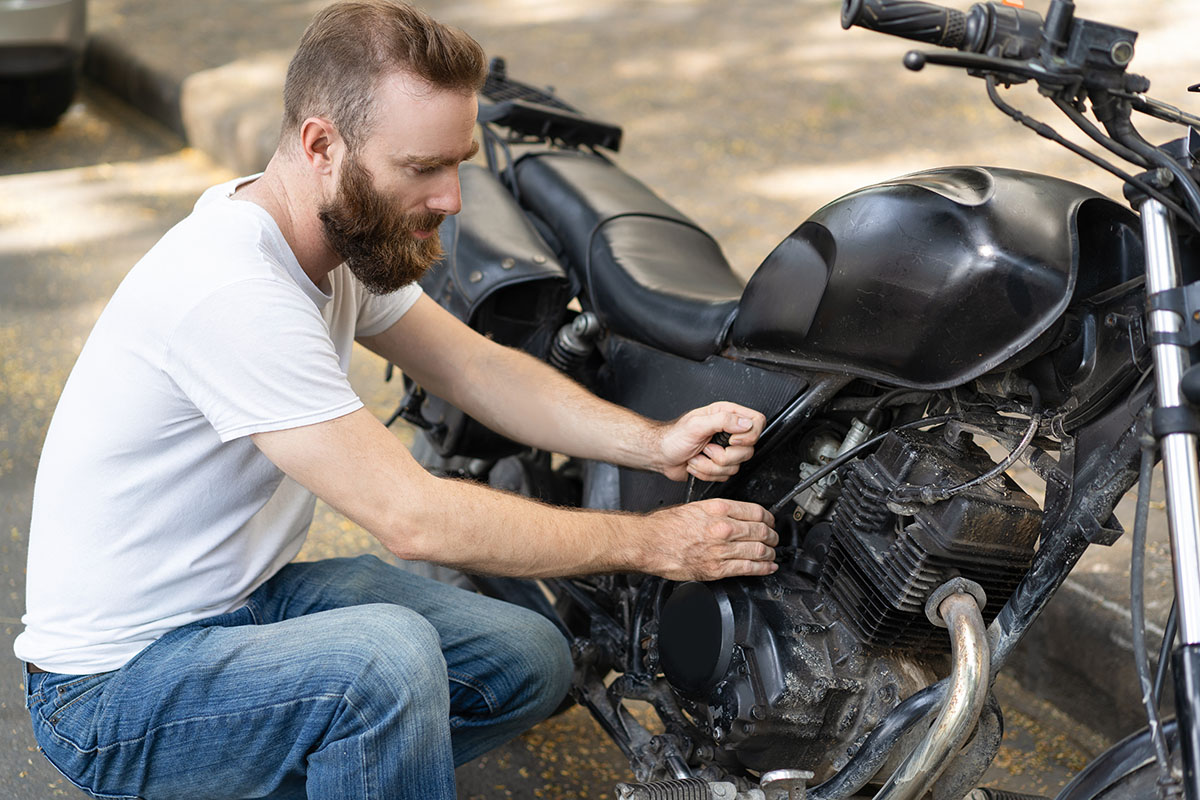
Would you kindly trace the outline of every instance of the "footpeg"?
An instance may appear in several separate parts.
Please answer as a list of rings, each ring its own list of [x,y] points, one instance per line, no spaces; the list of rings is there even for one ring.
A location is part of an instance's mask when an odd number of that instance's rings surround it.
[[[806,800],[806,782],[813,778],[813,772],[789,769],[780,769],[763,774],[760,788],[753,788],[739,793],[735,784],[728,782],[713,782],[692,778],[630,784],[620,783],[615,786],[616,800]]]
[[[667,780],[644,783],[617,783],[615,790],[617,800],[737,800],[738,794],[735,784],[724,782],[711,782],[700,779],[688,778],[687,779]]]

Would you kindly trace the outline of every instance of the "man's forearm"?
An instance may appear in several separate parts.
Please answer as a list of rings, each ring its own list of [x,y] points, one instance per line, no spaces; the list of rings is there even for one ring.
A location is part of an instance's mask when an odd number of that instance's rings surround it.
[[[654,421],[597,397],[555,369],[519,351],[503,347],[472,330],[424,295],[405,316],[383,333],[361,339],[362,343],[402,368],[414,380],[494,430],[539,449],[660,472],[677,481],[692,475],[704,481],[726,480],[749,456],[766,420],[760,412],[724,401],[695,409],[670,422]],[[712,436],[721,431],[731,434],[728,446],[709,444]]]
[[[677,580],[722,578],[737,574],[766,574],[773,569],[773,548],[777,541],[769,514],[759,506],[717,498],[665,509],[650,515],[562,509],[472,483],[434,477],[414,461],[403,444],[366,410],[362,409],[319,424],[250,435],[258,448],[288,475],[373,534],[392,551],[403,558],[434,561],[480,572],[531,577],[615,571],[644,571]]]
[[[392,514],[372,530],[386,547],[401,558],[436,562],[463,570],[503,576],[539,577],[647,569],[650,563],[639,529],[645,521],[634,516],[558,508],[465,481],[429,477],[417,491],[397,501]]]
[[[516,440],[543,450],[608,462],[639,469],[660,470],[663,466],[657,459],[661,452],[660,441],[665,425],[599,398],[551,366],[517,350],[496,346],[492,351],[469,362],[454,397],[446,398],[487,426]]]
[[[557,508],[468,482],[429,477],[409,498],[399,498],[390,521],[375,534],[395,553],[405,559],[433,561],[473,572],[530,578],[632,571],[655,574],[674,580],[709,580],[745,574],[767,574],[774,570],[772,549],[778,541],[766,511],[756,505],[725,500],[711,500],[670,508],[648,515]]]

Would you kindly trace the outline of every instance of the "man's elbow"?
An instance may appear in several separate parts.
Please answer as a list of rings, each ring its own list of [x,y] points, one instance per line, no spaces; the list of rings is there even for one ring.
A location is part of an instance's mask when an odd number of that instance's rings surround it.
[[[414,561],[428,561],[437,560],[445,537],[445,505],[434,500],[438,483],[445,480],[428,476],[428,485],[411,487],[415,490],[393,498],[375,521],[371,531],[389,551],[399,558]]]

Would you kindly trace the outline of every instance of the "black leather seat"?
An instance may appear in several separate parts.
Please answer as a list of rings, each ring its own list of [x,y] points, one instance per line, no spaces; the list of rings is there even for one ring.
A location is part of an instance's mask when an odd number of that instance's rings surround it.
[[[515,165],[521,201],[550,228],[562,247],[565,257],[583,269],[592,308],[612,332],[699,361],[720,350],[745,284],[732,270],[713,238],[631,176],[600,156],[570,151],[556,151],[525,156]]]

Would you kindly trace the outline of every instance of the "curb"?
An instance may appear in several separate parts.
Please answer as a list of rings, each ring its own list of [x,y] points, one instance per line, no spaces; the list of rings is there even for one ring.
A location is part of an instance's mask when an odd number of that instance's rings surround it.
[[[1069,717],[1110,741],[1117,741],[1147,725],[1132,649],[1132,625],[1128,609],[1086,588],[1081,582],[1068,578],[1013,654],[1005,671],[1028,691],[1053,705]],[[1164,631],[1148,622],[1147,641],[1152,671],[1156,666],[1158,648]],[[1169,675],[1164,687],[1163,716],[1172,716],[1172,682]]]
[[[190,146],[202,151],[214,161],[240,175],[261,172],[275,151],[282,112],[282,87],[290,52],[271,51],[252,59],[244,59],[180,78],[159,71],[139,59],[116,37],[97,32],[89,37],[84,55],[83,72],[92,81],[177,134]]]
[[[164,125],[182,138],[187,139],[180,106],[180,88],[175,80],[162,75],[141,63],[122,47],[121,41],[99,33],[89,35],[84,53],[83,72],[90,79],[130,105]]]

